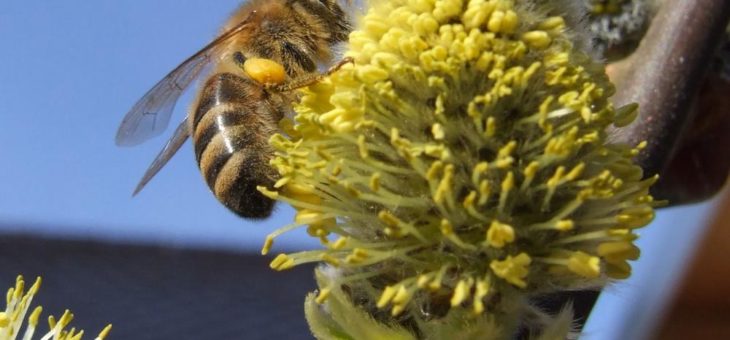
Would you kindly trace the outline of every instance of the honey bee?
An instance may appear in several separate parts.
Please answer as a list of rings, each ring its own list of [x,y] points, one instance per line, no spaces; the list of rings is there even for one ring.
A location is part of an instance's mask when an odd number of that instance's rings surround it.
[[[279,176],[269,163],[274,151],[268,143],[268,138],[278,130],[278,121],[291,113],[291,104],[296,98],[292,91],[317,82],[351,60],[345,58],[321,74],[319,66],[331,63],[336,45],[346,40],[351,28],[343,9],[335,0],[251,0],[238,8],[223,27],[222,34],[173,70],[146,93],[125,116],[119,127],[115,143],[120,146],[133,146],[160,134],[166,129],[178,98],[195,79],[205,73],[207,77],[188,114],[149,167],[136,188],[133,195],[137,194],[182,146],[188,137],[192,137],[197,163],[208,186],[221,203],[240,216],[247,218],[265,218],[271,214],[274,202],[257,191],[257,186],[272,187]]]

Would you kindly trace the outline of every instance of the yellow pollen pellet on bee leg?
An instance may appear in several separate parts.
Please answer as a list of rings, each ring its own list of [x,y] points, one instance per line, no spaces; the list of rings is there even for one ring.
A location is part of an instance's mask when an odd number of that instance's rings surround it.
[[[243,67],[246,74],[253,79],[262,84],[282,84],[286,79],[286,71],[282,65],[270,59],[258,58],[249,58],[244,63]]]

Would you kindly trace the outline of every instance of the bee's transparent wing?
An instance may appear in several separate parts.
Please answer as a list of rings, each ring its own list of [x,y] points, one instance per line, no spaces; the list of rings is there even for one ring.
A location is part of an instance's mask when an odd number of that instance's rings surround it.
[[[168,124],[176,103],[183,91],[200,75],[202,70],[208,67],[217,56],[220,48],[224,47],[226,42],[244,29],[255,11],[253,11],[249,17],[223,34],[178,66],[161,80],[140,99],[125,116],[117,132],[116,139],[116,144],[120,146],[130,146],[139,144],[150,138],[158,135],[165,130]],[[139,193],[148,182],[161,170],[187,140],[190,134],[187,117],[179,125],[172,136],[153,161],[136,187],[133,195]]]
[[[182,93],[216,57],[219,49],[225,46],[228,40],[243,30],[248,22],[248,18],[220,36],[181,64],[163,78],[141,98],[137,102],[125,116],[118,129],[115,140],[116,144],[120,146],[131,146],[139,144],[162,133],[168,125],[176,103]]]
[[[145,173],[135,189],[133,193],[133,196],[139,193],[143,188],[167,163],[172,157],[176,153],[189,137],[189,130],[187,118],[182,121],[175,131],[173,135],[156,157]]]
[[[137,102],[125,116],[118,129],[115,141],[118,146],[131,146],[139,144],[162,133],[168,125],[176,103],[181,94],[185,90],[207,65],[211,57],[208,50],[202,50],[187,60],[162,79],[141,98]]]

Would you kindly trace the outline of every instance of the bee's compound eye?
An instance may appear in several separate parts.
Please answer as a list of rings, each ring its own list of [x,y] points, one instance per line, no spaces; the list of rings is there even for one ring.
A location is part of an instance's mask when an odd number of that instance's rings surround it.
[[[281,84],[285,82],[286,74],[284,67],[280,64],[270,59],[256,58],[250,58],[245,61],[243,67],[248,76],[260,83],[265,84]]]

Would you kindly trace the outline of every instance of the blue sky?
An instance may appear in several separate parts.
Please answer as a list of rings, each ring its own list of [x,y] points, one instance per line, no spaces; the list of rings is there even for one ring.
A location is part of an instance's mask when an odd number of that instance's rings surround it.
[[[140,146],[129,148],[117,148],[113,141],[118,124],[134,102],[171,69],[208,42],[238,3],[232,0],[200,1],[159,0],[155,1],[72,1],[0,1],[0,40],[3,46],[0,56],[0,113],[3,129],[0,139],[0,223],[5,229],[30,228],[35,232],[71,236],[224,247],[234,249],[258,249],[267,232],[292,220],[292,210],[280,205],[272,219],[254,223],[240,219],[223,208],[208,191],[193,160],[190,143],[186,145],[151,183],[133,200],[130,195],[140,177],[168,137],[167,133]],[[279,245],[304,242],[309,240],[301,234],[283,236]],[[189,95],[178,104],[172,125],[183,118]]]
[[[193,160],[189,143],[135,199],[130,198],[133,188],[169,134],[164,135],[135,148],[117,148],[112,141],[121,118],[138,98],[170,70],[209,41],[238,2],[233,0],[80,1],[9,0],[0,2],[0,116],[3,126],[0,142],[0,229],[63,236],[202,247],[219,247],[235,250],[258,250],[266,234],[292,220],[292,209],[281,205],[270,220],[254,223],[240,219],[221,206],[208,191]],[[614,311],[602,311],[600,315],[615,316],[614,320],[598,320],[586,330],[596,332],[589,339],[610,339],[597,335],[609,329],[619,330],[608,325],[630,325],[631,321],[621,309],[660,307],[671,290],[670,277],[655,274],[656,268],[674,268],[673,276],[680,271],[690,249],[702,229],[697,227],[709,212],[710,204],[661,211],[658,220],[643,231],[643,256],[635,268],[645,270],[627,283],[614,285],[601,305]],[[300,232],[283,236],[278,249],[310,246],[317,243]],[[184,97],[172,121],[182,119],[187,103]],[[673,249],[672,258],[665,256],[667,249]]]

